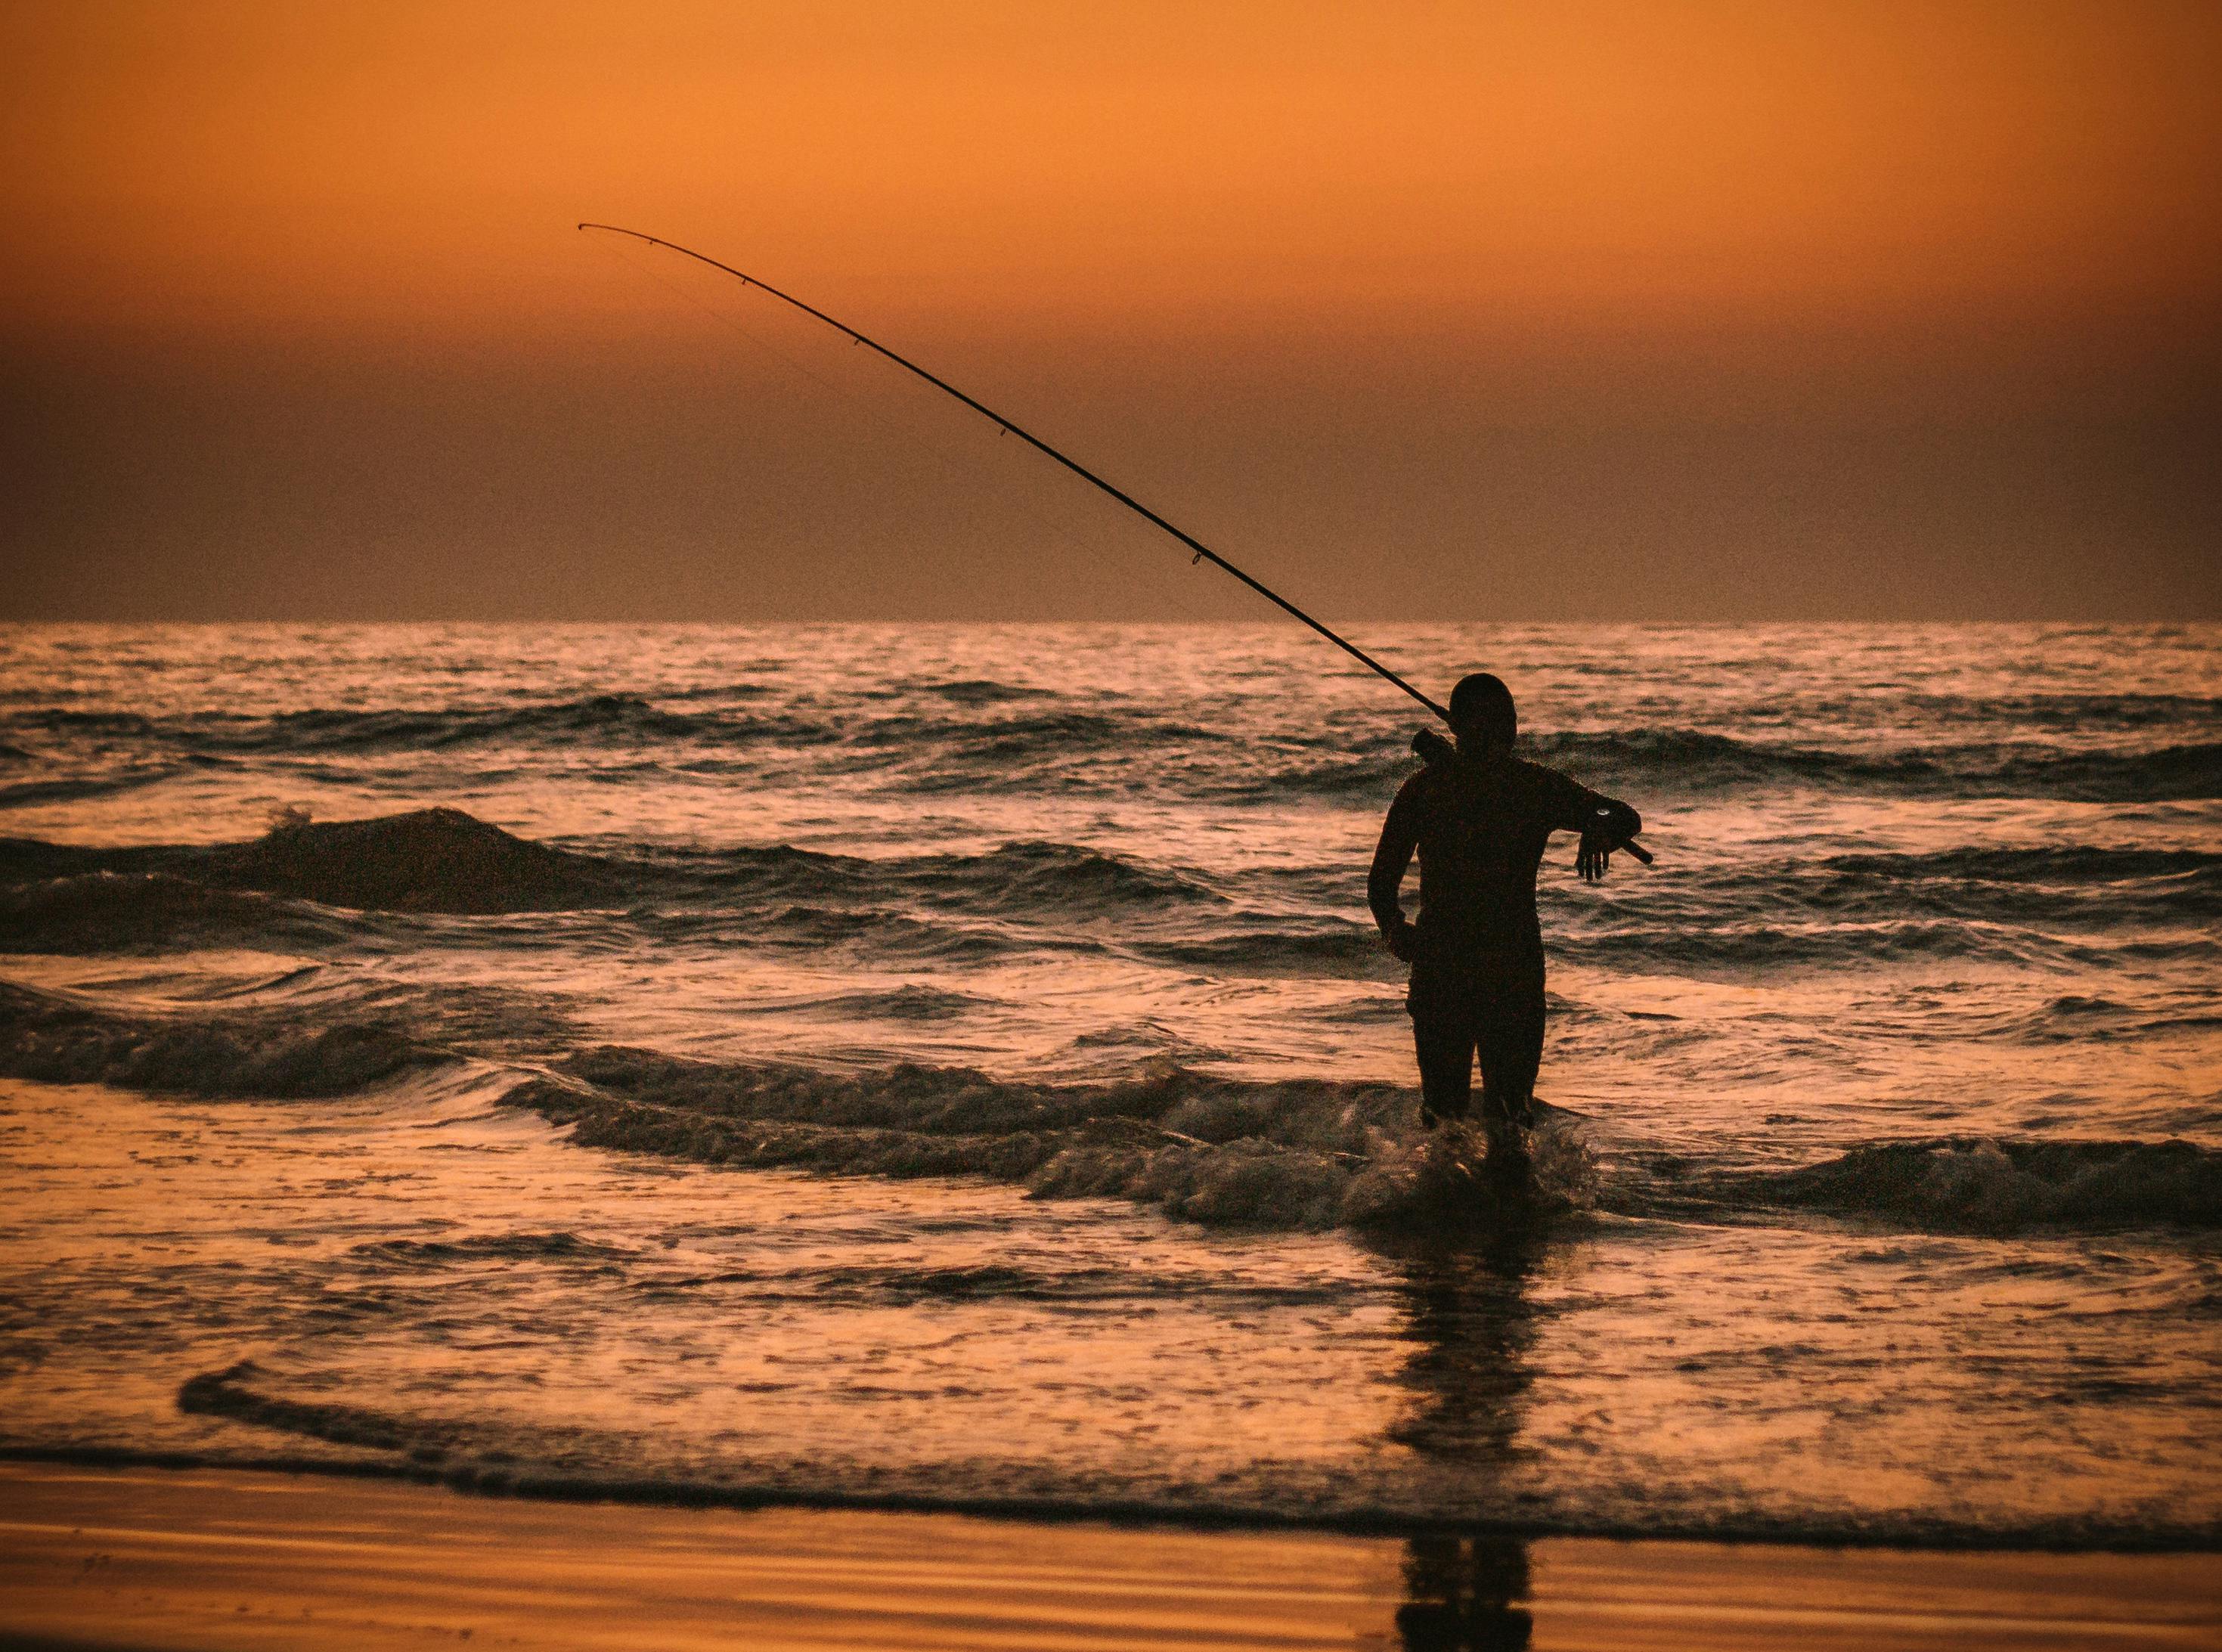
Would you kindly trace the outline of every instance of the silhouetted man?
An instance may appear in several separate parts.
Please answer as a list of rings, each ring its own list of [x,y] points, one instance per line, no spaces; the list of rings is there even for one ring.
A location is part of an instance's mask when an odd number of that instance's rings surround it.
[[[1548,838],[1559,829],[1581,832],[1577,870],[1591,883],[1604,876],[1610,853],[1640,832],[1642,821],[1631,807],[1589,790],[1560,772],[1513,757],[1517,718],[1510,691],[1493,675],[1478,672],[1459,681],[1448,705],[1456,739],[1404,783],[1388,812],[1369,877],[1369,905],[1392,953],[1412,965],[1408,1000],[1422,1083],[1422,1125],[1466,1119],[1476,1057],[1484,1079],[1481,1113],[1493,1166],[1503,1169],[1522,1162],[1544,1034],[1544,961],[1535,902],[1535,878]],[[1416,925],[1404,918],[1398,895],[1415,849],[1421,862],[1421,912]]]

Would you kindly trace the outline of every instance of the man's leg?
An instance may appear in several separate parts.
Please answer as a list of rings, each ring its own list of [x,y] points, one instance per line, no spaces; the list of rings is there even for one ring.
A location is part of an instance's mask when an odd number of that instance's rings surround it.
[[[1483,1078],[1482,1119],[1489,1135],[1491,1159],[1502,1153],[1518,1159],[1526,1156],[1521,1133],[1532,1123],[1533,1094],[1538,1073],[1545,1032],[1544,1000],[1541,983],[1521,984],[1496,996],[1487,1006],[1477,1032],[1478,1053]]]
[[[1474,1028],[1470,1018],[1444,1014],[1441,1008],[1415,1003],[1412,1008],[1413,1029],[1422,1089],[1421,1119],[1423,1128],[1433,1129],[1439,1121],[1463,1120],[1467,1115],[1475,1054]]]

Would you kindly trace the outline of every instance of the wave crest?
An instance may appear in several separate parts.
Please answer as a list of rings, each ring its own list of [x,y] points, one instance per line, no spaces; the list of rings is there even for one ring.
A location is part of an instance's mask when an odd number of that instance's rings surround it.
[[[1412,1092],[1390,1083],[1227,1077],[1156,1058],[1110,1082],[1046,1083],[914,1063],[866,1071],[689,1058],[628,1046],[570,1045],[575,1030],[499,992],[342,1008],[320,1024],[300,1007],[187,1014],[118,1014],[66,994],[0,983],[0,1074],[205,1096],[315,1099],[354,1094],[412,1073],[530,1044],[561,1055],[526,1074],[497,1066],[485,1091],[569,1128],[577,1144],[744,1167],[894,1178],[974,1176],[1023,1186],[1039,1197],[1116,1197],[1214,1228],[1434,1228],[1511,1215],[1495,1191],[1422,1146]],[[1537,1184],[1518,1197],[1522,1218],[1603,1205],[1623,1215],[1748,1218],[1788,1210],[1891,1221],[1924,1230],[1998,1232],[2046,1228],[2097,1232],[2136,1226],[2222,1229],[2222,1152],[2182,1141],[2059,1141],[1955,1138],[1867,1145],[1817,1164],[1773,1172],[1675,1172],[1663,1184],[1599,1170],[1568,1115],[1541,1103],[1546,1126],[1536,1136]]]
[[[1989,1233],[2060,1226],[2085,1230],[2147,1226],[2222,1229],[2222,1153],[2183,1141],[2054,1141],[1953,1138],[1865,1146],[1815,1165],[1744,1180],[1735,1187],[1738,1196],[1830,1213],[1886,1215],[1929,1228]]]
[[[2158,801],[2222,797],[2222,743],[2185,744],[2153,750],[2062,751],[2038,744],[2002,742],[1851,751],[1781,745],[1685,729],[1547,733],[1523,743],[1523,753],[1550,765],[1570,769],[1591,784],[1709,793],[1730,792],[1786,784],[1809,784],[1848,790],[1960,797],[1999,795],[2089,801]]]
[[[528,1080],[505,1098],[572,1128],[578,1143],[724,1164],[896,1177],[975,1175],[1024,1184],[1037,1197],[1120,1197],[1211,1227],[1317,1230],[1345,1224],[1396,1228],[1503,1215],[1500,1194],[1465,1175],[1439,1176],[1419,1153],[1411,1093],[1390,1084],[1230,1079],[1162,1063],[1127,1083],[1056,1085],[998,1080],[969,1070],[908,1065],[869,1073],[690,1061],[636,1049],[605,1046],[560,1063],[557,1078]],[[1539,1185],[1517,1195],[1522,1215],[1569,1209],[1586,1200],[1592,1168],[1566,1130],[1540,1134]]]
[[[361,910],[463,915],[630,906],[643,901],[684,903],[731,921],[750,904],[788,908],[831,908],[841,921],[919,921],[915,914],[940,910],[1042,918],[1061,924],[1225,905],[1227,898],[1191,873],[1074,845],[1019,840],[979,854],[942,853],[871,859],[774,845],[711,851],[643,849],[629,853],[591,854],[532,841],[451,807],[360,820],[284,825],[247,844],[104,849],[0,839],[0,928],[41,950],[81,951],[156,939],[171,929],[282,921],[273,908],[242,902],[239,891]]]
[[[231,1017],[191,1020],[116,1015],[76,1003],[65,997],[0,982],[0,1069],[15,1077],[60,1084],[103,1083],[145,1090],[210,1096],[312,1099],[346,1096],[446,1058],[391,1023],[373,1020],[345,1021],[320,1027],[304,1026],[293,1018]]]

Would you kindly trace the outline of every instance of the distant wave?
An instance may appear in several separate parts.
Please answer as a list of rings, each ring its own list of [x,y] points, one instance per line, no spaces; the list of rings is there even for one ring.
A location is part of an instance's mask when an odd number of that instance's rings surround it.
[[[2113,929],[2133,920],[2187,920],[2222,914],[2222,851],[2061,844],[2044,847],[1968,847],[1914,854],[1851,853],[1707,872],[1682,877],[1656,891],[1663,910],[1704,909],[1717,916],[1754,912],[1779,916],[1786,909],[1848,917],[1971,918],[2037,927],[2081,916]]]
[[[1351,921],[1275,927],[1247,925],[1218,933],[1157,940],[1138,939],[1130,944],[1130,951],[1152,960],[1237,976],[1320,976],[1350,978],[1390,969],[1379,937],[1370,922]]]
[[[1619,921],[1608,927],[1585,928],[1553,937],[1547,945],[1552,959],[1616,969],[1669,963],[1697,971],[1748,977],[1754,970],[1789,967],[1839,970],[1865,964],[1946,960],[1988,961],[2028,966],[2107,970],[2143,964],[2203,964],[2222,959],[2222,938],[2196,927],[2159,937],[2056,934],[2003,923],[1939,918],[1793,923],[1755,914],[1729,921],[1691,922],[1662,913],[1655,921]]]
[[[371,938],[401,942],[411,919],[576,912],[565,930],[416,926],[406,944],[544,945],[555,934],[662,945],[835,947],[875,957],[956,964],[1040,952],[1104,954],[1231,976],[1384,978],[1393,972],[1362,909],[1359,868],[1342,879],[1276,871],[1209,880],[1195,871],[1058,841],[1020,840],[981,851],[868,857],[769,845],[711,851],[612,843],[587,851],[532,842],[452,808],[287,827],[248,843],[106,849],[0,839],[0,950],[101,955],[222,944],[321,948]],[[2195,962],[2222,953],[2222,852],[2060,845],[2053,847],[1967,847],[1918,855],[1855,854],[1655,876],[1606,901],[1552,905],[1554,956],[1610,967],[1668,961],[1710,970],[1957,957],[2103,968],[2137,959]]]
[[[2112,883],[2131,879],[2212,875],[2222,870],[2222,851],[2060,844],[2038,847],[1993,847],[1972,845],[1919,854],[1853,854],[1831,857],[1821,864],[1833,872],[1895,881],[1946,878],[1976,881]]]
[[[985,763],[1132,744],[1221,740],[1227,737],[1142,709],[1062,707],[970,715],[969,710],[1035,702],[1043,695],[957,683],[929,692],[939,707],[824,717],[721,707],[667,708],[631,694],[608,694],[511,706],[371,709],[307,708],[261,716],[207,712],[161,716],[50,709],[16,713],[4,721],[60,737],[94,736],[181,751],[269,757],[436,751],[485,745],[654,744],[739,749],[773,744],[809,747],[840,745],[874,763],[911,754],[944,754],[960,770]]]
[[[620,875],[608,863],[523,839],[459,810],[434,808],[376,819],[284,826],[252,842],[220,845],[100,850],[15,839],[0,841],[0,875],[16,881],[108,874],[189,879],[205,887],[255,891],[355,908],[458,914],[529,911],[580,905],[615,895],[622,887]]]
[[[1595,785],[1654,783],[1679,790],[1717,792],[1798,782],[1842,789],[1963,796],[2006,795],[2094,801],[2150,801],[2222,797],[2222,743],[2179,744],[2150,751],[2061,751],[2034,744],[1988,742],[1858,751],[1770,744],[1688,730],[1546,734],[1528,743],[1536,761],[1572,769]]]
[[[518,837],[458,809],[434,808],[378,818],[284,826],[245,844],[103,849],[0,839],[0,879],[16,883],[103,875],[160,876],[363,908],[471,914],[595,906],[650,897],[744,896],[758,901],[868,901],[909,908],[957,905],[973,910],[1056,909],[1073,915],[1140,907],[1211,905],[1222,899],[1196,877],[1082,847],[1045,841],[1015,841],[978,854],[934,854],[873,859],[774,845],[714,851],[643,850],[612,855],[563,850]]]
[[[1569,773],[1597,788],[1642,795],[1711,795],[1797,786],[1848,792],[1941,797],[2010,796],[2091,801],[2162,801],[2222,797],[2222,743],[2181,744],[2153,750],[2063,751],[2029,743],[1987,742],[1843,750],[1769,743],[1692,730],[1669,729],[1542,733],[1522,738],[1521,755]],[[1293,795],[1342,801],[1383,800],[1418,766],[1400,742],[1353,751],[1272,753],[1195,782],[1200,794],[1263,801]]]
[[[1908,694],[1900,703],[1905,707],[1943,722],[1994,724],[2004,721],[2067,732],[2147,729],[2175,725],[2211,728],[2222,725],[2222,697],[2150,693],[2056,693],[1994,696],[1929,694]]]
[[[1905,913],[1980,918],[2002,923],[2040,926],[2081,920],[2118,930],[2134,921],[2187,923],[2222,917],[2222,851],[2060,845],[2049,847],[1972,847],[1915,855],[1855,854],[1830,857],[1775,883],[1779,895],[1802,906],[1835,909],[1867,905]]]
[[[2104,964],[2117,945],[2157,946],[2191,958],[2209,951],[2207,926],[2222,918],[2222,853],[2197,850],[2060,845],[2052,847],[1969,847],[1920,854],[1842,854],[1684,871],[1670,867],[1628,886],[1610,902],[1551,903],[1554,948],[1604,961],[1650,953],[1706,964],[1843,961],[1934,956],[2068,958]]]
[[[504,1233],[449,1240],[390,1240],[365,1242],[354,1247],[353,1254],[385,1266],[405,1268],[435,1268],[480,1260],[505,1261],[528,1259],[593,1262],[626,1253],[621,1249],[561,1230],[530,1233]]]
[[[813,1002],[812,1009],[863,1018],[912,1023],[938,1021],[963,1016],[992,1002],[975,996],[912,982],[894,989],[838,993]]]
[[[179,764],[169,763],[134,767],[110,772],[62,776],[0,785],[0,808],[13,808],[115,795],[155,784],[179,772]]]
[[[985,678],[907,680],[890,683],[871,693],[875,699],[907,700],[920,698],[934,698],[961,705],[980,706],[1043,700],[1055,698],[1051,691],[1005,683]]]
[[[852,898],[906,908],[959,906],[976,912],[1054,911],[1076,916],[1148,908],[1209,907],[1224,899],[1195,876],[1077,846],[1045,841],[1018,841],[976,855],[944,854],[874,859],[821,854],[784,847],[727,851],[698,864],[694,872],[703,888],[796,899]]]
[[[192,751],[265,756],[433,751],[495,742],[525,743],[587,738],[743,743],[768,738],[832,738],[827,726],[799,720],[712,711],[668,712],[634,695],[604,694],[561,701],[440,708],[341,709],[312,707],[263,716],[215,712],[154,716],[129,713],[45,710],[14,713],[8,721],[60,735],[97,735]]]
[[[1378,801],[1414,769],[1406,727],[1336,719],[1313,729],[1225,727],[1120,702],[1076,704],[983,681],[932,684],[870,696],[862,707],[768,710],[737,691],[725,707],[681,695],[675,706],[618,694],[517,705],[391,709],[311,708],[262,716],[214,713],[164,715],[36,708],[9,713],[0,724],[47,736],[63,762],[74,741],[135,751],[135,771],[148,776],[183,761],[341,759],[468,751],[515,762],[557,748],[684,770],[740,762],[801,772],[868,773],[892,791],[1010,793],[1142,790],[1225,800]],[[2011,738],[1974,738],[1965,720],[1940,712],[1914,731],[1882,727],[1854,746],[1812,745],[1673,726],[1541,732],[1523,739],[1523,753],[1608,789],[1700,796],[1793,786],[1925,796],[2012,796],[2098,801],[2153,801],[2222,798],[2222,753],[2214,702],[2178,696],[2073,696],[2030,706],[1997,702]],[[2052,729],[2118,737],[2100,748],[2042,738]],[[122,784],[66,777],[20,786]]]

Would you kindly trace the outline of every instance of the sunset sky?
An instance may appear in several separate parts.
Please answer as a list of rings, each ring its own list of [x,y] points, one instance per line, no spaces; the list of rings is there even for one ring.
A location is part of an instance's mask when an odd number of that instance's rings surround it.
[[[649,229],[763,275],[919,359],[1328,615],[1354,619],[2156,619],[2222,616],[2222,7],[2130,0],[2017,3],[1002,4],[15,3],[0,12],[0,618],[546,619],[1261,618],[1268,610],[973,418],[707,270],[573,229],[584,217]]]

